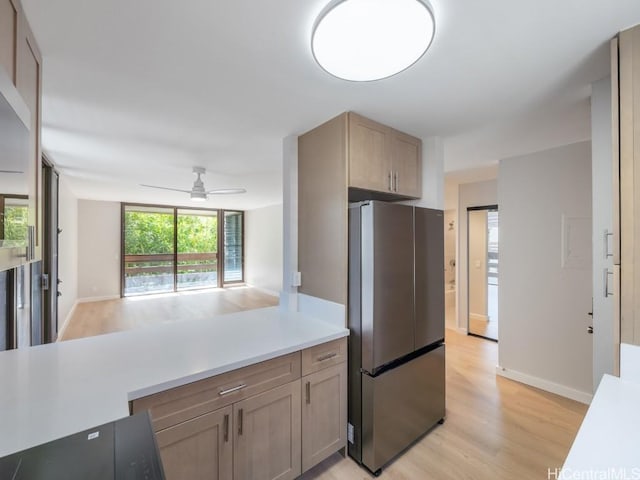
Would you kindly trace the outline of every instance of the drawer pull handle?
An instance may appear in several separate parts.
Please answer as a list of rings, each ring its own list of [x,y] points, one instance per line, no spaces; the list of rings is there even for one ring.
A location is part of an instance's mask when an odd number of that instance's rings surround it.
[[[238,435],[242,435],[243,433],[243,409],[239,409],[238,416]]]
[[[229,416],[230,415],[226,414],[224,416],[224,442],[228,442],[229,438]]]
[[[237,386],[226,390],[223,390],[219,392],[219,396],[223,396],[240,390],[246,387],[246,384],[241,384]]]
[[[338,355],[337,352],[332,352],[318,357],[317,360],[319,362],[325,361],[335,357]]]
[[[306,404],[310,404],[311,402],[311,388],[310,382],[306,382]]]

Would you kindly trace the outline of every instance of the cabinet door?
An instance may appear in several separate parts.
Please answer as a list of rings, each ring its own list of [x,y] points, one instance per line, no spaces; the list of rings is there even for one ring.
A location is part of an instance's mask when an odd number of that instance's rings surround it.
[[[349,157],[349,186],[369,190],[388,192],[392,190],[390,143],[390,128],[355,114],[349,112],[349,139],[348,143]]]
[[[0,0],[0,63],[11,80],[15,83],[16,42],[16,33],[18,18],[17,10],[12,0]]]
[[[236,424],[234,431],[234,480],[284,480],[293,479],[301,474],[301,447],[300,438],[301,432],[300,419],[301,413],[300,380],[296,381],[234,404],[234,417]]]
[[[303,392],[302,419],[302,463],[303,473],[340,449],[346,446],[347,410],[347,363],[345,362],[304,377],[302,383]]]
[[[640,27],[634,27],[619,34],[619,113],[620,187],[620,258],[621,290],[620,294],[621,310],[621,342],[640,345],[640,282],[640,217],[640,142],[638,138],[640,123]]]
[[[212,412],[157,432],[156,436],[166,477],[167,480],[180,480],[185,479],[200,480],[230,479],[232,475],[232,461],[233,457],[231,436],[232,428],[232,406]]]
[[[35,236],[34,241],[35,251],[31,260],[40,260],[40,202],[41,180],[41,83],[42,76],[41,67],[41,56],[33,35],[24,15],[20,14],[18,18],[17,29],[16,60],[16,87],[24,100],[31,113],[29,164],[27,171],[28,178],[29,216],[28,221],[29,225],[35,227]]]
[[[422,161],[421,140],[411,136],[394,130],[392,133],[392,168],[394,176],[394,191],[401,195],[417,198],[422,197]]]

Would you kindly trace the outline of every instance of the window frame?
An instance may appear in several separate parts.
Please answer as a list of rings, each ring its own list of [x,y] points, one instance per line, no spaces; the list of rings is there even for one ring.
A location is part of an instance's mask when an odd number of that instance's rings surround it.
[[[178,271],[178,210],[208,211],[216,212],[217,218],[217,253],[218,257],[217,268],[217,285],[213,287],[194,288],[189,290],[199,290],[211,288],[223,288],[229,286],[236,286],[245,284],[245,211],[238,209],[221,209],[201,207],[138,203],[128,202],[121,202],[120,234],[121,232],[120,253],[120,298],[127,296],[139,296],[160,294],[160,292],[152,292],[133,295],[125,295],[125,214],[128,207],[134,207],[172,209],[174,227],[173,234],[173,286],[172,293],[179,292],[177,279]],[[236,281],[224,282],[224,259],[225,255],[224,240],[224,224],[225,212],[240,213],[242,218],[241,226],[242,230],[242,246],[241,279]]]

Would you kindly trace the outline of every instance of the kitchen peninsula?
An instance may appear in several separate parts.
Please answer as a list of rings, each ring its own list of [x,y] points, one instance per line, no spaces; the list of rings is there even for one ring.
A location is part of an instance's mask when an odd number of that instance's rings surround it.
[[[346,356],[346,351],[326,354],[322,346],[344,345],[349,331],[303,314],[273,307],[219,316],[206,321],[188,321],[162,324],[157,326],[0,353],[0,376],[3,380],[3,387],[0,391],[0,457],[20,450],[127,416],[135,402],[216,377],[220,378],[250,366],[268,365],[278,358],[288,358],[294,376],[288,379],[288,387],[293,391],[291,403],[300,400],[294,410],[301,413],[304,433],[305,404],[309,405],[314,382],[304,380],[316,374],[326,375],[330,368],[318,367],[317,361],[346,370]],[[300,416],[292,422],[301,424]],[[247,392],[251,386],[247,381]]]

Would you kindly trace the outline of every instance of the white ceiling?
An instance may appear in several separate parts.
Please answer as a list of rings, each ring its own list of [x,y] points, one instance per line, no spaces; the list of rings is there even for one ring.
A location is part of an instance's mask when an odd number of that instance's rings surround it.
[[[191,166],[202,165],[210,171],[204,178],[207,188],[242,186],[249,191],[244,195],[210,199],[207,205],[248,209],[281,202],[281,147],[284,136],[301,133],[346,110],[352,110],[421,137],[437,135],[445,137],[445,168],[448,172],[494,164],[498,159],[589,138],[589,83],[608,75],[608,40],[620,30],[640,22],[639,0],[540,0],[533,2],[506,0],[432,0],[437,32],[430,50],[415,66],[392,78],[370,83],[351,83],[331,77],[314,63],[309,47],[313,22],[329,0],[192,0],[180,2],[165,0],[22,0],[44,57],[43,148],[66,175],[73,190],[81,198],[171,203],[189,203],[183,195],[140,188],[139,182],[189,189],[193,181]]]

